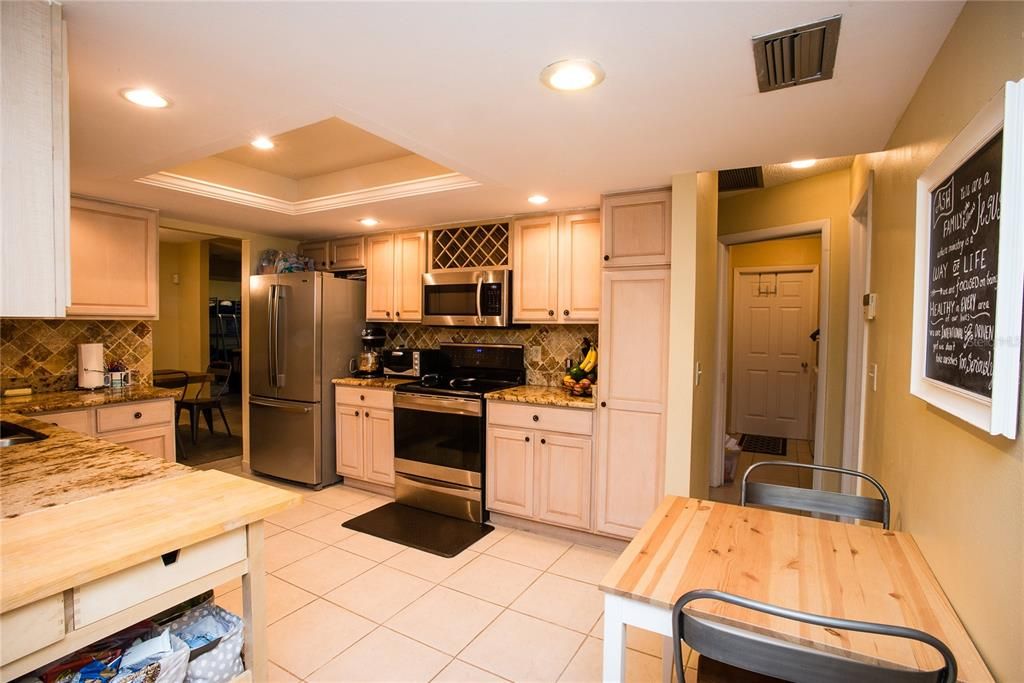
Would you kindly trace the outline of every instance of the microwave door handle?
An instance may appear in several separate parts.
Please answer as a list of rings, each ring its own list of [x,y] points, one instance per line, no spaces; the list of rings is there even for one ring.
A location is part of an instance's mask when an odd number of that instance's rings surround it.
[[[482,292],[483,276],[478,276],[477,280],[476,301],[477,315],[478,323],[482,318],[482,311],[481,300]]]

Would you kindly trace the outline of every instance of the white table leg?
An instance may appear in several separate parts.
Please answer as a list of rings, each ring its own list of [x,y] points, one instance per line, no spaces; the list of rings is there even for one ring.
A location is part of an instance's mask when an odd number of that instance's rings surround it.
[[[669,637],[663,638],[662,657],[662,677],[663,683],[672,683],[674,672],[674,645],[673,638]]]
[[[255,683],[265,683],[267,679],[267,653],[265,599],[265,586],[266,582],[263,552],[264,534],[264,526],[261,520],[246,526],[247,539],[248,571],[242,578],[243,615],[245,624],[244,645],[244,654],[245,664],[251,675],[251,680]]]
[[[605,595],[603,647],[603,682],[608,683],[622,683],[625,679],[625,624],[623,620],[622,599],[613,595]]]

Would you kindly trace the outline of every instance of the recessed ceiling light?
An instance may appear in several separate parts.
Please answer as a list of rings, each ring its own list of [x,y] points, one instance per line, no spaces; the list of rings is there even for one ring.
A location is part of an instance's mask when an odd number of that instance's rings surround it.
[[[262,150],[268,150],[274,148],[274,142],[267,137],[261,136],[252,140],[250,144],[255,148]]]
[[[595,86],[603,81],[605,77],[604,70],[595,62],[584,59],[569,59],[552,63],[543,69],[540,75],[541,82],[553,89],[561,91],[573,91],[580,90]]]
[[[137,105],[149,108],[164,108],[169,106],[169,101],[154,91],[149,89],[140,88],[138,89],[126,89],[121,91],[121,95],[129,101]]]
[[[548,197],[538,194],[528,197],[527,201],[533,204],[537,204],[538,205],[546,203],[549,201]]]
[[[379,222],[377,219],[369,217],[361,219],[359,222],[366,227],[371,227],[376,226]]]
[[[790,162],[790,166],[795,169],[802,169],[811,167],[816,164],[816,159],[806,159],[804,160],[799,160]]]

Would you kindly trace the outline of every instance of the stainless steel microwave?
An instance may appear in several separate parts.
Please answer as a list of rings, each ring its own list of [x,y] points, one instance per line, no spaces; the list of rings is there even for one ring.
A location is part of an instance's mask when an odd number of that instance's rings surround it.
[[[511,272],[507,270],[479,270],[471,271],[427,273],[423,275],[423,303],[422,324],[442,326],[498,327],[505,327],[511,324]]]

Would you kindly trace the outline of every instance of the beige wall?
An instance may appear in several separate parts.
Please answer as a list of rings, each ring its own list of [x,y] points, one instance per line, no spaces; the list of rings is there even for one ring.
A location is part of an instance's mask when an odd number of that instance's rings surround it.
[[[209,282],[209,296],[221,299],[234,300],[240,300],[241,296],[241,281],[232,281],[211,279]]]
[[[830,220],[830,241],[827,246],[829,270],[828,295],[829,314],[828,329],[822,331],[828,337],[828,371],[826,375],[824,435],[822,449],[824,464],[840,465],[843,437],[848,296],[850,184],[850,171],[844,169],[765,189],[725,198],[719,204],[719,234],[730,234],[826,219]],[[826,482],[831,488],[836,482]]]
[[[180,285],[173,282],[173,275],[180,273],[181,243],[159,242],[159,319],[152,323],[153,339],[153,365],[155,369],[172,369],[180,367]]]
[[[209,363],[208,322],[208,241],[194,241],[183,243],[160,242],[160,319],[153,324],[154,367],[158,369],[180,369],[196,371],[204,370]],[[177,285],[172,280],[175,273],[180,277]]]
[[[885,152],[856,158],[850,185],[856,191],[865,186],[869,169],[875,172],[873,201],[872,290],[879,294],[878,318],[869,324],[868,362],[878,363],[878,390],[867,393],[864,448],[865,470],[882,480],[892,498],[896,523],[914,536],[944,590],[998,681],[1024,681],[1024,444],[1024,436],[1013,441],[989,435],[909,395],[915,228],[915,181],[922,171],[1006,81],[1024,77],[1024,3],[994,3],[968,2],[895,129]]]
[[[665,485],[666,493],[699,497],[708,496],[708,470],[712,435],[710,429],[694,428],[700,425],[710,425],[714,402],[714,379],[716,375],[716,295],[718,196],[717,172],[680,174],[672,178],[672,260],[669,383],[667,410]],[[702,372],[697,385],[696,367],[699,362]]]

